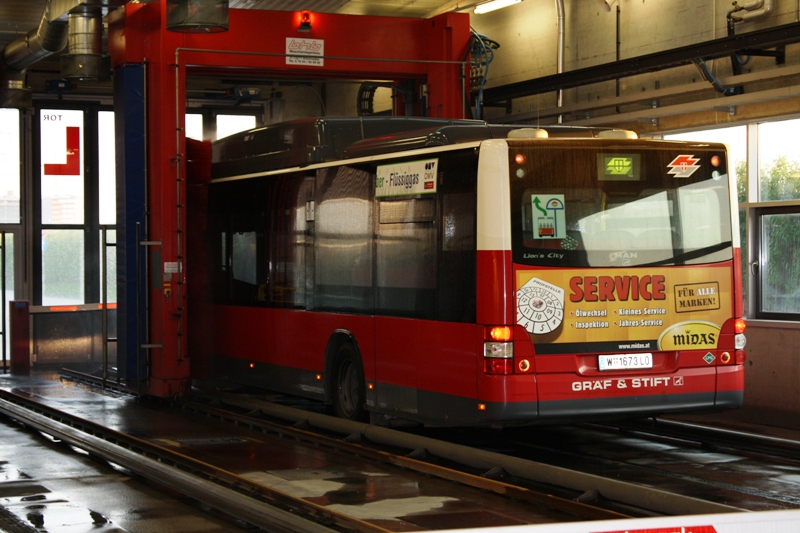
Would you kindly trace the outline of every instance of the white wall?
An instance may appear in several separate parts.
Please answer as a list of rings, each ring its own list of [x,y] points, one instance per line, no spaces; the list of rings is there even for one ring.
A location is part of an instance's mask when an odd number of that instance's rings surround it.
[[[564,0],[565,72],[612,62],[617,58],[616,42],[619,36],[619,58],[625,59],[727,37],[727,14],[731,9],[732,0],[609,0],[611,10],[607,13],[598,0]],[[487,88],[557,74],[558,17],[555,0],[526,0],[513,6],[486,14],[471,16],[471,25],[479,33],[500,43],[490,70]],[[620,81],[620,95],[695,82],[705,84],[694,66],[689,65],[646,75],[633,76]],[[797,0],[773,0],[774,9],[770,17],[758,21],[738,23],[735,27],[736,35],[799,21]],[[614,81],[565,91],[564,104],[577,103],[614,96],[617,89]],[[556,106],[555,92],[544,95],[515,100],[512,113],[522,113]],[[744,73],[775,66],[774,58],[753,58],[744,68]],[[731,75],[730,58],[709,62],[715,76]],[[796,63],[800,53],[800,45],[790,45],[787,49],[787,64]],[[617,13],[619,9],[619,32],[617,36]]]

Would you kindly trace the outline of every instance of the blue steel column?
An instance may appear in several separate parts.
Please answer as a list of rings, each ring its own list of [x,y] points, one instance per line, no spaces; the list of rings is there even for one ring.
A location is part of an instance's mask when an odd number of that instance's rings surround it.
[[[116,69],[114,75],[114,98],[116,145],[117,223],[117,267],[118,301],[117,322],[118,366],[120,378],[130,380],[146,380],[146,356],[140,347],[143,343],[146,330],[146,250],[139,247],[139,242],[145,239],[146,217],[146,105],[145,66],[138,64],[129,64]]]

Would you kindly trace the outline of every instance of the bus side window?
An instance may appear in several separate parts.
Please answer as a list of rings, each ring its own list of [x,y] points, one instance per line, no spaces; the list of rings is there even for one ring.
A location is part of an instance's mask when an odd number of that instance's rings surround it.
[[[265,297],[273,305],[279,307],[304,307],[306,303],[306,266],[308,245],[313,243],[313,238],[308,235],[310,221],[307,215],[307,204],[313,201],[314,175],[307,176],[300,174],[283,177],[275,189],[272,216],[270,242],[270,267],[271,273],[268,284],[265,288]]]
[[[436,281],[436,197],[389,199],[378,202],[379,221],[376,231],[376,250],[378,309],[393,314],[423,318],[432,318],[435,311],[433,300]]]
[[[230,261],[230,299],[236,303],[248,305],[256,305],[265,299],[259,294],[259,287],[266,282],[265,251],[265,222],[263,213],[248,213],[243,215],[234,215],[231,222]]]
[[[373,199],[374,175],[362,168],[345,166],[318,174],[315,187],[314,252],[314,296],[313,307],[319,309],[369,311],[373,310],[372,285]]]

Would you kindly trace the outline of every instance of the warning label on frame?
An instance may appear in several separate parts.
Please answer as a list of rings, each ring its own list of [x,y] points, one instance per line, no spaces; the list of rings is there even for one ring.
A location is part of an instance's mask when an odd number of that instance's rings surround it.
[[[324,66],[324,40],[292,37],[286,37],[286,64],[306,66]]]

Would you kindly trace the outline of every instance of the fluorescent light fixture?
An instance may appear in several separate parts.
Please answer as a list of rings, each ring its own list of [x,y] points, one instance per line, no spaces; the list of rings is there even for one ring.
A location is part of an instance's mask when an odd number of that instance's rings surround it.
[[[476,14],[481,14],[493,11],[499,9],[504,8],[517,3],[521,2],[523,0],[490,0],[490,1],[479,4],[475,7],[474,12]]]

